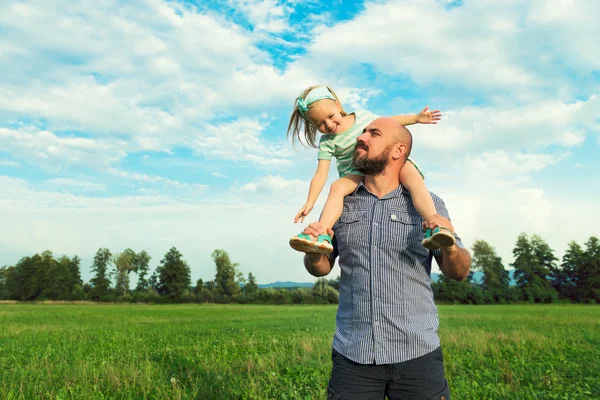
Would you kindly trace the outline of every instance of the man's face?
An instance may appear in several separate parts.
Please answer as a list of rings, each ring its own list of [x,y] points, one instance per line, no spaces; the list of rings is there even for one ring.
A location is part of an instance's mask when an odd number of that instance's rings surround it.
[[[392,135],[386,133],[386,125],[385,121],[379,120],[374,121],[364,129],[362,134],[358,137],[353,160],[355,168],[366,175],[376,175],[382,172],[390,161],[390,154],[393,148]]]

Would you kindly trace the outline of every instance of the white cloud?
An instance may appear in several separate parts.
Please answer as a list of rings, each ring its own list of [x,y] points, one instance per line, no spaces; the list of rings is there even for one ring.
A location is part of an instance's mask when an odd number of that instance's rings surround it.
[[[294,66],[284,72],[273,67],[269,54],[258,48],[256,36],[212,11],[201,12],[193,6],[155,0],[148,0],[143,8],[116,1],[91,6],[84,3],[73,4],[59,0],[40,2],[4,4],[0,6],[0,23],[4,34],[0,41],[0,48],[13,53],[13,48],[23,49],[16,58],[0,66],[0,112],[4,120],[27,119],[40,128],[56,132],[65,130],[83,132],[93,136],[116,136],[126,141],[128,151],[150,150],[167,152],[176,146],[186,146],[203,135],[203,128],[215,117],[230,116],[233,111],[242,107],[252,114],[277,100],[292,99],[296,91],[295,84],[307,85],[311,78],[302,67]],[[268,18],[266,24],[281,13],[262,2],[260,9],[271,10],[264,14],[256,9],[256,18]],[[264,158],[256,153],[235,158],[264,164]],[[14,69],[17,64],[25,66],[23,72]],[[60,15],[49,10],[61,10]]]
[[[571,155],[570,153],[550,154],[525,154],[521,153],[511,154],[501,151],[494,151],[484,153],[475,157],[466,159],[466,164],[465,169],[471,176],[480,177],[481,179],[490,181],[496,178],[507,178],[514,179],[515,175],[523,177],[527,176],[531,173],[541,171],[551,165],[555,165]]]
[[[11,161],[2,160],[1,162],[0,160],[0,167],[19,167],[20,165],[19,163]]]
[[[289,28],[287,18],[289,14],[293,9],[289,6],[286,6],[285,2],[281,2],[277,0],[229,0],[235,8],[240,10],[246,15],[248,19],[254,26],[256,30],[274,33],[281,33]]]
[[[139,184],[157,184],[169,190],[169,196],[177,197],[183,194],[188,195],[196,195],[205,190],[208,186],[204,184],[194,183],[185,183],[160,176],[143,174],[144,173],[129,172],[120,170],[113,168],[109,168],[106,172],[114,176],[133,181]]]
[[[47,185],[50,190],[54,189],[55,190],[61,187],[85,191],[105,191],[106,189],[105,185],[76,179],[68,178],[56,178],[45,181],[46,187]]]
[[[291,153],[288,145],[267,143],[261,134],[268,124],[257,119],[242,118],[232,122],[207,126],[203,131],[193,142],[197,153],[205,155],[233,161],[249,161],[256,164],[269,166],[290,164],[289,157]]]
[[[0,128],[0,147],[22,161],[38,165],[43,168],[56,171],[72,166],[100,167],[116,163],[125,157],[126,153],[121,148],[124,143],[113,139],[92,139],[73,136],[58,136],[51,132],[28,126],[24,126],[14,129]]]
[[[459,88],[461,93],[485,93],[505,96],[509,94],[512,101],[523,99],[541,100],[546,93],[556,94],[563,92],[573,95],[573,86],[577,83],[564,68],[569,66],[583,76],[597,70],[600,63],[598,52],[589,51],[599,45],[600,29],[593,16],[600,14],[600,5],[590,1],[559,1],[556,6],[549,7],[546,1],[523,2],[516,0],[466,1],[458,7],[449,7],[443,2],[435,0],[391,0],[367,2],[363,11],[351,20],[336,24],[323,24],[314,31],[314,42],[308,47],[309,57],[323,69],[341,70],[365,63],[393,76],[406,76],[421,85],[436,84],[447,88]],[[588,94],[584,85],[578,87]]]
[[[454,111],[444,112],[444,117],[437,126],[416,125],[409,128],[414,135],[416,146],[425,146],[432,149],[454,152],[469,150],[502,149],[514,150],[523,148],[535,149],[556,144],[567,147],[574,147],[583,143],[587,134],[595,130],[597,126],[596,120],[600,118],[600,99],[594,95],[586,100],[581,100],[569,103],[557,100],[549,100],[531,105],[506,107],[500,106],[467,107]]]
[[[303,203],[308,193],[309,182],[296,179],[288,180],[279,175],[266,175],[254,181],[243,184],[232,188],[232,193],[237,194],[248,202],[255,201],[262,202],[266,201],[270,203],[279,198],[283,204],[297,205],[298,209]]]
[[[389,74],[408,74],[418,82],[443,81],[447,84],[480,88],[496,88],[508,85],[515,87],[527,87],[539,85],[540,81],[538,77],[511,59],[511,44],[520,31],[516,23],[519,13],[518,8],[496,2],[470,3],[450,10],[436,0],[423,0],[418,2],[408,1],[370,2],[365,4],[365,10],[352,20],[332,26],[323,26],[317,29],[314,42],[309,48],[310,55],[315,59],[333,65],[344,66],[361,63],[368,63]],[[353,56],[348,57],[349,50]]]

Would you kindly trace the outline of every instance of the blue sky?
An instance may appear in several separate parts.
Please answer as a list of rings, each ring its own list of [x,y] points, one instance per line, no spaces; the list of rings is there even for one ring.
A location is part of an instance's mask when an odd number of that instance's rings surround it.
[[[57,255],[79,255],[83,260],[83,276],[87,281],[92,257],[100,246],[118,253],[129,247],[151,253],[153,269],[171,246],[177,246],[191,266],[193,278],[213,279],[214,269],[210,255],[215,248],[226,249],[243,273],[253,272],[261,284],[281,280],[310,281],[299,256],[288,247],[287,239],[302,228],[291,221],[303,203],[316,165],[316,150],[292,147],[285,134],[294,98],[308,85],[326,84],[337,90],[347,111],[363,107],[379,115],[416,113],[426,105],[442,110],[444,117],[438,126],[411,126],[415,140],[414,155],[431,190],[445,199],[457,231],[469,248],[477,238],[489,241],[507,264],[512,262],[512,249],[519,232],[538,233],[561,255],[568,242],[599,234],[600,218],[597,211],[600,129],[600,59],[600,28],[594,18],[600,14],[600,5],[590,1],[531,1],[503,0],[453,1],[427,0],[374,2],[245,0],[183,2],[151,0],[140,2],[70,2],[55,0],[0,3],[0,265],[16,263],[20,257],[51,248]],[[322,197],[311,217],[316,218],[323,202]]]

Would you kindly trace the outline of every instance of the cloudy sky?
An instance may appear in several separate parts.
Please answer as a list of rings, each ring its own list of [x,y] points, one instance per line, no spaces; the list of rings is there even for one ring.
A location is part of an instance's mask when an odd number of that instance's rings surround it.
[[[298,256],[288,245],[288,238],[302,229],[293,223],[294,213],[303,205],[316,164],[316,150],[292,147],[285,134],[294,99],[307,85],[326,84],[337,90],[347,111],[362,107],[380,115],[416,113],[427,104],[444,112],[439,126],[414,126],[414,155],[431,190],[445,199],[456,228],[469,248],[477,238],[491,242],[506,263],[512,262],[512,249],[519,232],[540,233],[561,257],[568,241],[584,242],[589,236],[600,234],[599,197],[600,95],[600,2],[593,0],[439,0],[353,1],[203,0],[188,2],[151,0],[137,1],[0,1],[0,265],[16,263],[21,257],[51,248],[56,255],[78,255],[83,259],[82,276],[88,281],[90,263],[97,248],[148,250],[153,269],[172,245],[177,247],[191,266],[193,279],[215,277],[211,251],[224,248],[244,273],[253,272],[260,284],[280,280],[311,281]],[[316,219],[324,198],[311,215]],[[332,168],[330,182],[337,176]]]

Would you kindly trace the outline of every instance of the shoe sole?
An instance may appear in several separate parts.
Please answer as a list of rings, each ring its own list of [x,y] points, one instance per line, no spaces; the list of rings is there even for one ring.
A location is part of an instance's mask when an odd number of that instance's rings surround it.
[[[423,239],[422,243],[423,247],[428,248],[426,249],[433,250],[438,249],[441,247],[450,247],[455,244],[455,240],[453,236],[445,230],[441,230],[427,239]]]
[[[290,246],[295,250],[301,252],[308,253],[329,254],[333,251],[333,247],[330,243],[311,241],[295,237],[289,240]]]

